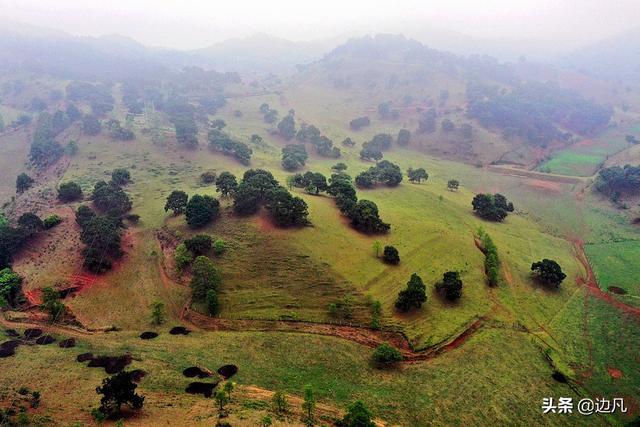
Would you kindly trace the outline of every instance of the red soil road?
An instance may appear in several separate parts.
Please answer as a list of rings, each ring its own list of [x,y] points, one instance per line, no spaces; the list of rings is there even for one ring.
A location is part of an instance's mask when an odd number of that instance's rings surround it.
[[[483,317],[476,320],[459,334],[452,339],[419,351],[412,350],[409,342],[405,336],[399,332],[379,331],[363,327],[294,321],[266,320],[239,320],[215,318],[203,315],[187,308],[183,319],[203,330],[224,331],[251,331],[303,333],[330,336],[348,340],[370,348],[374,348],[386,342],[399,349],[403,356],[405,362],[416,362],[431,359],[442,353],[450,351],[461,346],[483,326],[487,318]]]

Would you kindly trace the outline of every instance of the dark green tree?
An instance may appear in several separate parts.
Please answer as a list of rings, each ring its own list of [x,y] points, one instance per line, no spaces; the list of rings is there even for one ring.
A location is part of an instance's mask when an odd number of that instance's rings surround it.
[[[543,259],[542,261],[534,262],[531,267],[532,274],[535,279],[546,285],[558,288],[562,281],[566,278],[566,274],[562,270],[560,265],[556,261],[548,259]]]
[[[384,222],[380,219],[377,206],[374,202],[367,200],[358,200],[350,211],[349,214],[353,227],[360,231],[367,233],[385,233],[390,229],[390,225]]]
[[[165,212],[171,209],[174,213],[174,216],[185,212],[187,206],[188,200],[188,196],[186,192],[178,190],[173,190],[167,198],[164,208]]]
[[[191,238],[184,241],[186,248],[196,256],[203,255],[209,252],[212,246],[213,239],[209,235],[198,234]]]
[[[424,168],[418,168],[416,169],[410,168],[407,170],[407,174],[409,181],[415,183],[415,182],[420,183],[422,179],[423,180],[427,181],[428,177],[428,174]]]
[[[503,195],[499,194],[492,195],[490,194],[478,194],[473,199],[472,204],[474,211],[482,218],[493,221],[501,221],[505,219],[509,212],[513,212],[514,208],[513,204],[506,199]]]
[[[16,181],[16,189],[17,193],[21,193],[27,190],[32,186],[35,181],[28,175],[26,173],[22,173],[17,176]]]
[[[383,256],[383,261],[388,264],[391,264],[395,265],[399,264],[400,260],[399,254],[397,249],[393,246],[386,246],[384,247]]]
[[[83,195],[82,189],[77,183],[73,182],[67,182],[60,185],[58,189],[58,199],[63,202],[70,202],[81,199]]]
[[[405,129],[401,129],[398,134],[397,139],[397,144],[401,146],[405,146],[409,145],[411,139],[411,135],[410,131]]]
[[[130,173],[127,169],[121,168],[116,168],[112,173],[111,177],[112,182],[120,186],[123,186],[128,184],[131,182],[131,178]]]
[[[132,206],[132,203],[127,194],[120,186],[112,182],[107,183],[103,181],[100,181],[95,184],[92,196],[93,203],[100,211],[114,214],[121,215],[130,210]]]
[[[19,229],[27,236],[31,235],[36,233],[44,228],[43,222],[38,216],[31,212],[26,212],[19,217],[17,223]]]
[[[287,140],[291,140],[296,135],[296,131],[294,115],[290,113],[281,120],[278,124],[278,128],[279,134]]]
[[[218,311],[219,307],[219,303],[217,291],[214,289],[209,289],[206,293],[205,302],[208,314],[211,316],[215,315]]]
[[[222,196],[229,196],[233,194],[237,189],[238,185],[236,178],[232,173],[225,171],[220,174],[217,178],[215,183],[216,187],[216,191],[221,193]]]
[[[187,223],[190,227],[195,228],[203,227],[203,226],[216,219],[219,215],[219,201],[208,195],[200,196],[202,195],[194,195],[189,199],[185,210]]]
[[[222,282],[222,279],[219,271],[210,259],[204,256],[198,256],[194,261],[192,267],[192,277],[190,285],[192,292],[192,297],[195,302],[205,302],[208,291],[212,289],[217,291]]]
[[[292,196],[284,187],[279,186],[267,192],[265,207],[277,225],[282,226],[303,225],[308,223],[307,217],[308,215],[307,204],[301,198]]]
[[[402,355],[399,350],[387,343],[384,343],[377,346],[374,352],[372,357],[374,365],[378,368],[391,368],[395,366],[404,359]]]
[[[420,308],[427,298],[426,295],[426,288],[420,276],[415,273],[413,273],[410,279],[407,283],[407,287],[399,292],[398,297],[395,303],[395,307],[399,310],[405,312],[410,310],[413,308]]]
[[[448,300],[453,301],[459,299],[461,296],[462,291],[463,283],[460,278],[458,272],[448,271],[443,274],[443,280],[435,285],[436,290],[444,296]]]
[[[376,425],[372,420],[372,414],[362,401],[358,400],[353,403],[348,407],[347,412],[343,418],[339,423],[340,427],[373,427]]]
[[[142,408],[144,403],[144,396],[139,395],[135,392],[137,385],[133,378],[132,372],[124,371],[110,377],[104,379],[101,386],[96,388],[96,392],[103,397],[101,398],[99,411],[109,418],[118,418],[121,413],[121,409],[122,405],[127,405],[134,410],[138,410]]]

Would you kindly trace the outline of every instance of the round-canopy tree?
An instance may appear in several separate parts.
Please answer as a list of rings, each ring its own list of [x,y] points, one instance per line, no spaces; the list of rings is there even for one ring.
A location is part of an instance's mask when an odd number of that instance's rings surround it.
[[[566,274],[562,270],[560,265],[556,261],[548,259],[543,259],[542,261],[534,262],[531,267],[533,277],[546,285],[552,286],[558,288],[562,281],[566,278]]]
[[[194,195],[187,203],[185,212],[186,214],[186,220],[189,226],[193,228],[198,228],[204,226],[218,217],[219,213],[219,201],[208,195],[200,196],[202,195]]]

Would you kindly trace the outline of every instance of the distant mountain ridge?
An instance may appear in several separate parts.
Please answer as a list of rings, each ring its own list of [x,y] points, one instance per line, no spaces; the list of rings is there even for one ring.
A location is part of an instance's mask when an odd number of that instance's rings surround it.
[[[620,82],[630,82],[640,87],[640,28],[639,28],[585,47],[558,59],[559,64],[573,68],[583,73],[603,79]]]

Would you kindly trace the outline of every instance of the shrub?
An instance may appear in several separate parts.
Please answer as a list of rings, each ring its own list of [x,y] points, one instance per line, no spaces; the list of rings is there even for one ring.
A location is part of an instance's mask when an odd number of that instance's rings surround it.
[[[185,243],[180,243],[176,248],[174,252],[174,260],[176,265],[176,269],[180,272],[189,265],[190,265],[194,258],[193,253],[186,247]]]
[[[62,222],[62,218],[57,215],[53,214],[44,219],[43,223],[44,229],[48,229],[52,228]]]
[[[25,191],[31,187],[35,181],[29,176],[25,173],[22,173],[17,176],[16,181],[16,192],[21,193]]]
[[[226,242],[222,239],[216,239],[213,244],[213,251],[215,255],[219,256],[223,254],[226,250]]]
[[[77,183],[73,182],[68,182],[60,185],[58,189],[58,199],[63,202],[69,202],[77,200],[82,198],[83,193],[81,187]]]
[[[399,254],[397,249],[395,247],[391,246],[386,246],[384,247],[383,256],[383,261],[388,264],[392,264],[395,265],[399,264],[400,260]]]
[[[403,357],[399,350],[392,346],[387,343],[384,343],[377,346],[373,354],[373,361],[376,367],[381,368],[388,368],[392,367],[396,365],[403,360]]]
[[[211,249],[212,245],[212,239],[209,235],[198,234],[190,239],[183,241],[188,250],[197,256],[205,254]]]
[[[460,298],[463,285],[463,283],[459,277],[459,273],[457,272],[450,271],[443,274],[443,280],[435,285],[437,291],[444,295],[445,298],[451,301],[455,300]]]

